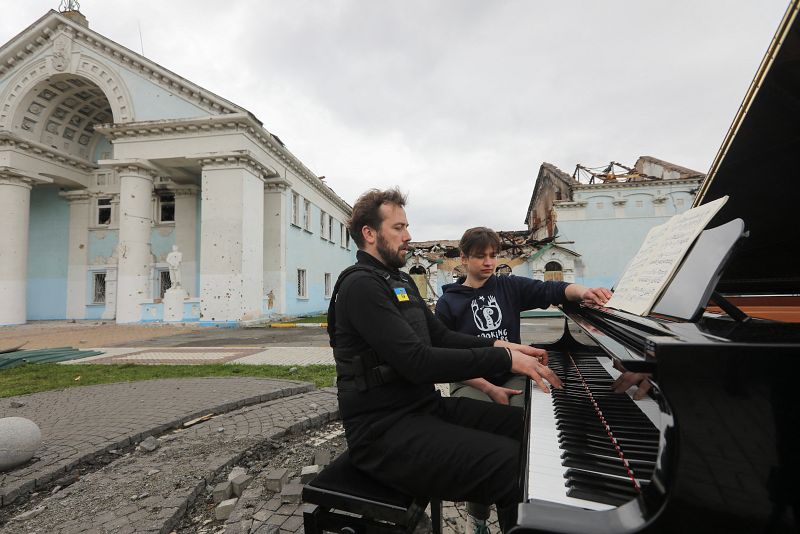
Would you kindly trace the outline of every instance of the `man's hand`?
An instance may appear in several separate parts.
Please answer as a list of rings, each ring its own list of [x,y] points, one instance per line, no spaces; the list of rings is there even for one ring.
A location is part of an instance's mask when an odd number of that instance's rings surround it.
[[[600,287],[601,288],[588,288],[581,294],[581,300],[586,304],[593,304],[601,306],[605,305],[612,295],[612,294],[608,289]]]
[[[499,386],[493,386],[492,388],[488,388],[485,392],[492,400],[494,403],[508,405],[511,397],[522,393],[522,390],[511,389]]]
[[[633,400],[640,400],[646,396],[651,386],[650,377],[650,373],[637,373],[625,371],[618,377],[612,385],[612,388],[615,393],[623,393],[633,386],[638,386],[637,390],[633,396]]]
[[[511,349],[512,362],[511,371],[518,374],[526,375],[535,381],[540,389],[546,393],[549,393],[548,381],[552,387],[560,389],[562,385],[560,378],[547,366],[539,362],[536,358],[517,350]]]
[[[511,349],[513,351],[517,351],[537,359],[541,364],[548,365],[548,354],[545,350],[522,344],[513,343],[503,340],[498,340],[494,342],[493,346],[498,347],[503,347]]]

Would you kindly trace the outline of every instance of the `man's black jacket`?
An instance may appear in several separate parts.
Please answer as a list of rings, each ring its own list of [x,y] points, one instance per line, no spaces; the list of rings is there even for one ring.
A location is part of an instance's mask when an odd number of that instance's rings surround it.
[[[449,330],[429,311],[420,298],[416,287],[409,278],[409,289],[417,298],[406,301],[399,301],[386,283],[377,276],[365,271],[357,271],[346,277],[341,284],[335,303],[336,324],[334,332],[336,349],[356,353],[373,349],[387,363],[395,369],[401,378],[390,383],[362,392],[349,388],[339,388],[338,399],[349,447],[356,448],[363,438],[369,441],[381,433],[399,417],[409,412],[434,410],[440,397],[433,384],[457,381],[510,371],[510,359],[505,349],[491,347],[494,340],[474,337]],[[410,326],[399,310],[398,305],[423,306],[433,347],[426,344]],[[364,251],[358,251],[357,263],[382,269],[395,278],[402,276],[398,270],[389,268]]]

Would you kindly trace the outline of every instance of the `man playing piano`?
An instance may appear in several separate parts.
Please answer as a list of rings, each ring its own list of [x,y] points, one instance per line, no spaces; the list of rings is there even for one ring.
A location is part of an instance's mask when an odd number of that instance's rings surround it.
[[[405,198],[396,188],[387,191],[369,190],[356,201],[348,229],[359,249],[356,265],[345,270],[338,279],[329,309],[328,328],[337,368],[338,400],[352,464],[383,483],[411,495],[454,501],[470,501],[497,505],[502,528],[512,526],[522,491],[518,484],[520,441],[523,434],[523,409],[461,398],[441,398],[433,383],[462,380],[512,371],[533,378],[542,389],[561,386],[559,378],[541,361],[546,355],[545,351],[497,339],[475,337],[450,331],[429,311],[409,276],[397,269],[404,265],[410,237],[404,208]]]
[[[489,228],[477,227],[466,230],[459,243],[460,257],[467,274],[455,283],[444,286],[442,297],[437,301],[436,315],[449,329],[489,339],[498,339],[520,344],[520,313],[526,310],[562,304],[568,301],[582,301],[603,306],[612,293],[604,288],[588,288],[579,284],[551,281],[545,282],[517,276],[497,276],[495,273],[501,242],[497,233]],[[499,373],[450,384],[451,397],[473,399],[524,407],[525,376],[506,371]],[[487,506],[468,503],[468,534],[485,534],[489,510]]]

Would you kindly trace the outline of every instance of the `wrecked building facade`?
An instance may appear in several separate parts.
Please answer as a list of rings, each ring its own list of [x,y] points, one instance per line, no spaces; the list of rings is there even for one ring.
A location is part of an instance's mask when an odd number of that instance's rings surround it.
[[[176,320],[229,324],[276,315],[297,315],[325,310],[337,274],[354,261],[355,252],[344,226],[352,208],[319,177],[313,173],[249,112],[89,29],[86,19],[78,11],[49,12],[0,48],[0,244],[0,324],[18,324],[35,319],[109,319],[123,324],[164,319],[163,296],[171,284],[167,256],[175,245],[180,253],[179,281],[186,293]]]
[[[640,246],[649,229],[690,208],[696,192],[705,177],[701,173],[648,156],[641,156],[632,168],[613,163],[605,168],[596,171],[578,166],[573,177],[549,163],[543,163],[539,170],[525,220],[527,230],[513,231],[498,231],[502,242],[497,268],[498,274],[512,274],[542,280],[556,280],[579,283],[594,287],[612,287]],[[418,286],[425,285],[428,300],[434,301],[441,293],[442,286],[453,281],[463,274],[457,239],[411,243],[415,250],[408,258],[405,269],[414,276]]]
[[[702,173],[648,156],[641,156],[631,169],[613,163],[604,169],[593,171],[579,166],[572,176],[545,162],[540,168],[525,220],[532,242],[551,241],[549,249],[542,252],[534,265],[534,278],[541,278],[538,274],[557,272],[560,267],[572,272],[575,282],[594,287],[612,287],[636,252],[651,228],[690,208],[704,177]],[[583,169],[586,180],[581,179],[579,169]],[[617,166],[622,167],[622,173],[614,172]]]

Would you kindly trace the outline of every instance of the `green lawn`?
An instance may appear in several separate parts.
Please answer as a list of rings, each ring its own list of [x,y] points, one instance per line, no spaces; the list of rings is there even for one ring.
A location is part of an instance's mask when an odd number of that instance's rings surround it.
[[[240,376],[297,380],[314,383],[318,388],[331,386],[335,372],[335,365],[319,365],[297,366],[295,372],[290,372],[291,366],[218,364],[208,365],[139,365],[135,364],[103,365],[80,364],[66,365],[45,363],[41,364],[26,364],[10,369],[0,371],[0,398],[64,388],[117,382],[136,381],[164,378],[206,377],[215,376]]]
[[[314,316],[304,317],[299,317],[296,319],[288,321],[294,323],[327,323],[327,315],[318,315]]]

